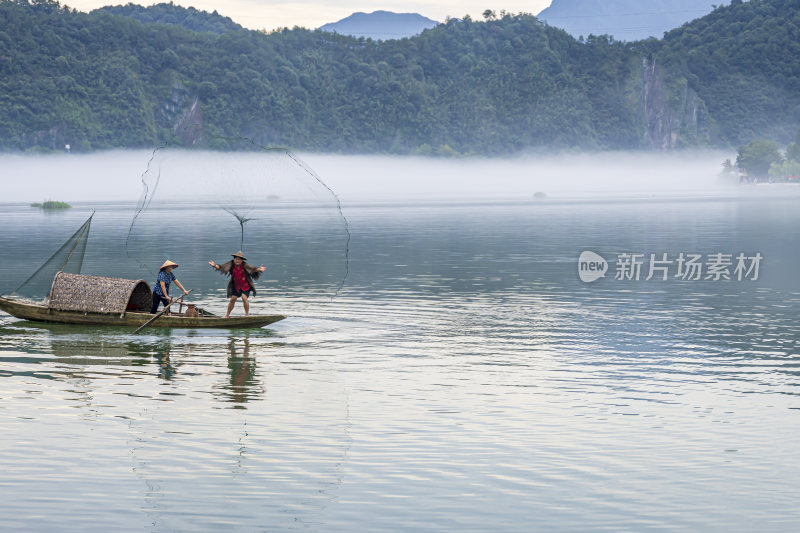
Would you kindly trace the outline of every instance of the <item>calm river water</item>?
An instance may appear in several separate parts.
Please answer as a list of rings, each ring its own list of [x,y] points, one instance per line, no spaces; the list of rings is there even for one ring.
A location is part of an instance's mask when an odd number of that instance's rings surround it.
[[[757,198],[745,192],[716,197],[453,203],[409,205],[344,204],[350,232],[349,250],[338,220],[309,211],[287,214],[269,249],[248,250],[251,262],[267,264],[252,311],[290,316],[263,330],[147,330],[138,336],[126,329],[44,325],[0,316],[0,529],[11,531],[621,531],[674,530],[737,531],[787,531],[800,529],[800,279],[800,196],[791,189],[766,189]],[[150,273],[135,272],[123,244],[133,214],[129,204],[79,205],[58,214],[6,203],[0,210],[0,288],[9,293],[96,209],[83,273],[144,277],[152,285]],[[187,206],[160,215],[182,281],[209,310],[225,311],[225,282],[206,265],[239,249],[239,242],[219,239],[204,208]],[[677,263],[647,281],[650,253],[676,260],[680,253],[732,254],[731,280],[677,279]],[[605,278],[587,284],[578,277],[578,255],[593,250],[610,263]],[[645,253],[640,279],[614,279],[623,253]],[[737,254],[762,255],[758,273],[735,279]]]

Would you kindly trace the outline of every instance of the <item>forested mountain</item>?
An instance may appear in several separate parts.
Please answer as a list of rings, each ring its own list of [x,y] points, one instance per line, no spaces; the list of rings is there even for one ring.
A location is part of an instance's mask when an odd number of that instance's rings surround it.
[[[716,132],[714,141],[739,146],[760,137],[786,142],[790,141],[800,125],[800,2],[791,0],[775,1],[751,1],[733,0],[731,7],[718,9],[704,17],[667,33],[654,52],[671,75],[672,82],[686,87],[685,98],[699,97],[713,121]],[[682,97],[678,91],[673,97]]]
[[[575,37],[606,34],[618,40],[633,41],[652,37],[661,38],[665,32],[709,13],[717,6],[729,2],[720,0],[553,0],[550,6],[541,11],[537,17],[551,25],[565,30]]]
[[[666,35],[664,39],[625,43],[601,36],[581,41],[528,15],[489,16],[482,22],[452,19],[413,38],[380,42],[297,28],[270,33],[240,30],[215,33],[141,21],[102,10],[84,14],[50,1],[0,0],[0,148],[5,150],[60,149],[67,143],[76,151],[123,147],[149,147],[169,141],[224,149],[234,147],[229,138],[247,137],[262,145],[278,145],[307,150],[351,152],[502,154],[528,149],[666,149],[689,146],[739,146],[761,136],[788,143],[800,125],[800,6],[796,0],[738,0]]]
[[[179,26],[198,32],[210,32],[219,34],[229,31],[234,31],[244,29],[227,17],[220,15],[215,11],[211,13],[200,11],[192,7],[184,8],[170,2],[157,4],[145,7],[131,3],[125,5],[109,6],[101,8],[97,11],[105,11],[112,14],[130,17],[144,23],[167,24]]]
[[[326,24],[318,28],[321,30],[356,37],[371,38],[377,40],[399,39],[417,35],[423,31],[440,24],[433,20],[416,13],[395,13],[387,11],[376,11],[371,13],[358,12],[336,22]]]

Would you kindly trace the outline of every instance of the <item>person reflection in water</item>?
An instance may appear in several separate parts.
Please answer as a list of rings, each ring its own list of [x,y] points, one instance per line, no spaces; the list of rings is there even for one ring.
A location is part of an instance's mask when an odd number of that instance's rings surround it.
[[[159,377],[167,381],[171,380],[176,372],[175,368],[172,364],[168,347],[161,351],[157,352],[154,356],[159,367]]]
[[[240,356],[237,351],[235,338],[230,338],[228,347],[229,351],[228,365],[230,372],[230,381],[231,399],[234,403],[241,404],[246,402],[251,394],[255,391],[257,383],[255,379],[256,369],[255,360],[250,358],[250,346],[249,339],[245,337],[242,341],[242,352]]]
[[[223,264],[217,264],[213,261],[209,261],[210,266],[221,273],[229,276],[230,278],[227,288],[227,295],[229,298],[229,302],[225,318],[229,318],[237,299],[241,296],[245,314],[245,316],[249,316],[249,298],[251,294],[255,297],[256,291],[253,282],[259,278],[261,273],[267,269],[263,264],[258,267],[248,264],[241,251],[231,255],[233,259]]]
[[[152,354],[158,367],[158,374],[160,378],[169,381],[173,378],[177,371],[170,358],[171,346],[171,340],[167,338],[157,344]],[[145,353],[152,351],[154,346],[148,344],[137,347],[137,351]]]

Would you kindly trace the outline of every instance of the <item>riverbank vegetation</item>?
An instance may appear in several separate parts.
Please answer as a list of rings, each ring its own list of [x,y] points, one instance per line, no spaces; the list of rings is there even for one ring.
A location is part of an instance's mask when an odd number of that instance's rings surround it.
[[[481,21],[454,18],[413,38],[380,42],[299,28],[265,32],[244,30],[216,16],[165,4],[152,8],[101,9],[85,14],[49,0],[0,0],[0,151],[69,150],[73,152],[176,144],[234,150],[255,144],[326,152],[455,155],[470,154],[501,155],[530,150],[606,150],[741,146],[759,138],[788,143],[800,119],[800,4],[791,0],[737,0],[660,38],[626,44],[603,35],[577,39],[526,14],[507,13]]]
[[[791,182],[800,183],[800,129],[793,140],[783,151],[778,143],[770,140],[759,140],[753,141],[739,148],[737,154],[735,165],[729,160],[723,161],[723,175],[728,176],[738,175],[741,182],[760,182],[764,181],[779,182]]]

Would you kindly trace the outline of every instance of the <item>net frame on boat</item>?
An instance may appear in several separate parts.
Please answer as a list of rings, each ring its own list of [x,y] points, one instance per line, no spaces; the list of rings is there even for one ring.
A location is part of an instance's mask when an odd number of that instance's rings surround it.
[[[75,233],[49,258],[38,268],[18,287],[10,295],[34,299],[48,296],[38,292],[38,288],[52,286],[51,279],[59,272],[67,272],[80,275],[94,211]]]

